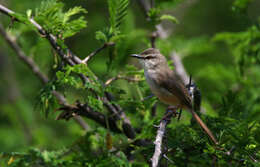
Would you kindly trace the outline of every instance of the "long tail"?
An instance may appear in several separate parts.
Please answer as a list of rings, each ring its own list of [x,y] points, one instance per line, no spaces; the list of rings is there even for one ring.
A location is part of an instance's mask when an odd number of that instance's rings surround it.
[[[200,118],[193,110],[188,110],[190,111],[197,122],[205,132],[210,138],[214,143],[216,145],[218,145],[218,143],[211,131],[209,129],[203,122]]]

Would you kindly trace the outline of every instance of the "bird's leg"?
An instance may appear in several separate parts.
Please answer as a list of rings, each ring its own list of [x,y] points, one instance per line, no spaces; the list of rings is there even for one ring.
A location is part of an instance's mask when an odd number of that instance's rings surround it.
[[[181,117],[182,113],[182,108],[180,108],[178,115],[177,121],[178,120],[179,121]]]
[[[154,94],[152,94],[146,97],[145,96],[143,100],[146,100],[151,98],[154,97]]]
[[[169,121],[171,117],[172,116],[176,117],[178,113],[177,112],[178,107],[173,106],[169,106],[166,110],[166,113],[161,120],[168,120]]]

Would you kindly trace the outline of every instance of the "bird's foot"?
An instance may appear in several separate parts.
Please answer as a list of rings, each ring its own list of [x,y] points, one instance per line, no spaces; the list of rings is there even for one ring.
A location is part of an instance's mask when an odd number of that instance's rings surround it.
[[[167,109],[165,114],[161,120],[162,122],[162,120],[169,121],[171,120],[171,117],[176,117],[178,114],[177,110],[178,108],[173,106],[169,106]]]

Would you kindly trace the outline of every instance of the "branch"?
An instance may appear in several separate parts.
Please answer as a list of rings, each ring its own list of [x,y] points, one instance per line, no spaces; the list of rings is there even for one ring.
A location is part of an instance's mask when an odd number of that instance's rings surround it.
[[[0,33],[10,46],[13,49],[20,60],[24,62],[33,72],[41,81],[44,84],[48,83],[49,80],[47,76],[41,72],[39,68],[35,62],[34,61],[34,60],[27,56],[25,54],[15,41],[14,40],[13,41],[11,36],[7,34],[2,25],[0,23]],[[55,95],[60,104],[65,106],[68,105],[68,104],[64,96],[59,93],[55,91],[51,92]],[[74,119],[84,130],[88,130],[88,126],[81,117],[77,116],[78,117],[74,117]],[[1,4],[0,6],[1,8]]]
[[[174,51],[172,52],[171,52],[170,56],[174,65],[176,73],[181,79],[185,85],[186,84],[189,83],[189,77],[181,61],[180,56],[181,55],[179,55]]]
[[[109,46],[116,45],[113,43],[105,43],[103,46],[97,49],[93,52],[88,55],[83,61],[82,59],[82,63],[88,64],[87,63],[90,59],[101,51]]]
[[[11,36],[6,33],[2,25],[0,23],[0,33],[10,46],[16,53],[19,58],[31,69],[36,76],[40,79],[42,83],[46,84],[48,81],[48,80],[47,76],[42,73],[41,72],[39,68],[31,58],[26,56],[22,50],[20,48],[17,43],[13,40]]]
[[[11,15],[15,13],[11,10],[7,8],[0,4],[0,11],[5,14],[11,17],[14,17]]]
[[[59,110],[62,110],[67,112],[63,112],[56,118],[57,120],[64,119],[69,120],[70,118],[75,116],[78,115],[83,116],[95,121],[97,123],[106,128],[107,128],[106,117],[105,115],[99,112],[94,111],[91,107],[86,104],[83,104],[79,102],[76,102],[76,105],[69,105],[59,108]],[[116,123],[116,121],[117,121],[115,117],[108,117],[109,128],[114,132],[118,133],[122,133],[122,132],[118,127]]]
[[[116,104],[111,104],[110,101],[113,101],[113,98],[111,94],[107,92],[106,95],[106,99],[103,100],[104,104],[110,112],[115,113],[116,118],[122,120],[123,127],[123,131],[126,136],[131,139],[134,139],[136,137],[136,133],[134,129],[131,124],[130,120],[129,120],[124,112],[120,106]]]
[[[157,131],[157,133],[156,138],[154,142],[155,146],[155,150],[153,155],[151,159],[152,163],[152,167],[158,167],[159,165],[160,160],[163,154],[163,138],[166,132],[166,128],[167,126],[170,122],[172,117],[176,112],[176,108],[172,110],[167,110],[163,118],[160,123],[159,128]]]
[[[105,82],[105,86],[107,86],[112,83],[112,82],[120,79],[125,80],[131,82],[137,82],[142,80],[135,78],[130,78],[125,76],[121,76],[120,74],[116,76],[109,79]]]
[[[37,23],[33,18],[30,18],[29,20],[32,24],[39,32],[42,36],[46,37],[48,41],[49,41],[51,45],[61,58],[65,60],[69,65],[73,66],[77,64],[81,64],[84,63],[81,59],[74,54],[73,53],[71,50],[67,49],[65,54],[62,48],[57,42],[57,40],[55,36],[51,34],[46,32],[42,27],[42,26]],[[123,119],[124,117],[126,118],[126,116],[123,112],[123,110],[121,110],[119,111],[117,107],[113,106],[107,109],[111,112],[112,110],[110,109],[114,108],[114,111],[116,111],[119,118],[122,118],[123,124],[123,128],[126,125],[131,132],[129,133],[132,134],[132,132],[135,132],[134,129],[130,123],[130,122],[128,119]],[[16,13],[8,9],[2,5],[0,5],[0,12],[1,12],[19,21],[19,18],[14,18],[13,14]],[[89,82],[89,81],[88,77],[83,74],[80,74],[80,76],[84,83],[85,82]],[[105,97],[104,98],[100,98],[103,102],[107,101],[111,101]],[[95,114],[94,114],[92,115],[91,115],[94,120],[96,119]],[[129,136],[129,135],[128,132],[124,134],[127,136]],[[87,117],[89,116],[88,114],[86,115],[82,114],[82,115]],[[64,113],[64,115],[68,114],[72,114],[70,113]],[[91,54],[94,55],[98,52]],[[133,135],[132,135],[129,137],[133,137]],[[97,119],[96,121],[99,120],[101,119]],[[68,107],[70,106],[65,106]]]

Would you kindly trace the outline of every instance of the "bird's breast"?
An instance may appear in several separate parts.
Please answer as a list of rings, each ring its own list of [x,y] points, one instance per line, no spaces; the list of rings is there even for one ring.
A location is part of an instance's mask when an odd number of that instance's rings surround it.
[[[151,71],[151,70],[149,71],[145,71],[145,74],[146,80],[149,85],[151,90],[162,102],[167,104],[176,106],[180,105],[180,101],[179,98],[178,98],[166,89],[162,87],[157,83],[156,79],[160,78],[159,74],[155,71]]]

